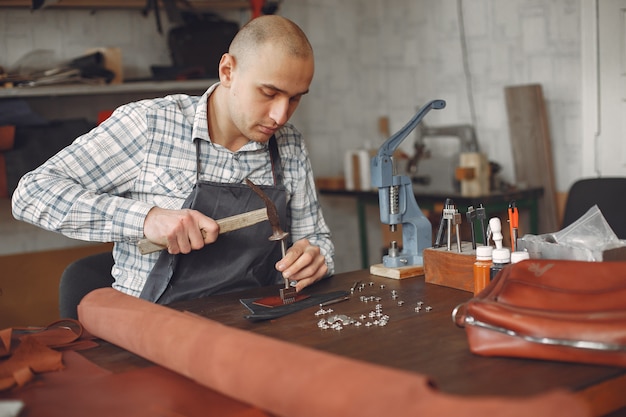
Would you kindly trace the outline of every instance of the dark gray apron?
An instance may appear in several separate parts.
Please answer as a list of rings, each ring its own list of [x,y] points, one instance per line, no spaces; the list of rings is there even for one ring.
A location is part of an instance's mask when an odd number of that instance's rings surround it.
[[[282,276],[275,268],[275,264],[282,256],[279,242],[272,242],[267,239],[273,234],[269,222],[264,221],[255,225],[220,235],[216,241],[188,254],[171,255],[166,250],[162,251],[155,265],[149,275],[140,297],[161,304],[167,304],[175,301],[192,299],[214,294],[224,293],[258,287],[278,284],[284,282]],[[200,140],[196,139],[197,173],[196,183],[190,196],[185,201],[182,207],[197,210],[214,219],[219,219],[265,207],[263,200],[244,184],[229,184],[200,181]],[[272,136],[268,144],[274,179],[274,186],[259,186],[275,204],[279,214],[281,226],[287,225],[286,206],[286,194],[282,181],[282,167],[275,138]]]

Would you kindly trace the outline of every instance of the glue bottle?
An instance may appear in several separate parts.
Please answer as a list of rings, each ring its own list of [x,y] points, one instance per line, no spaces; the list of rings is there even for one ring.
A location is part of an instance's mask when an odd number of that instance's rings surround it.
[[[476,260],[473,266],[474,288],[474,295],[476,295],[484,289],[490,281],[490,271],[492,264],[492,254],[493,246],[477,246],[476,251]]]
[[[510,264],[510,250],[502,246],[503,237],[502,233],[501,222],[499,218],[495,217],[490,219],[489,226],[495,246],[492,252],[492,265],[490,269],[490,280],[494,279],[498,272],[503,269],[506,265]]]

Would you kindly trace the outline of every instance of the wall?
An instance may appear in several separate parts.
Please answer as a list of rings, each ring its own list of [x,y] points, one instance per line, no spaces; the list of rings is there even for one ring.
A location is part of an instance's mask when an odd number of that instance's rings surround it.
[[[316,53],[316,75],[310,92],[293,119],[307,137],[315,172],[320,176],[341,175],[344,151],[368,144],[376,146],[383,142],[376,129],[379,116],[388,116],[392,133],[403,126],[419,106],[434,98],[444,98],[449,104],[444,111],[430,112],[427,120],[430,125],[465,123],[474,123],[480,145],[490,158],[503,165],[505,180],[514,181],[503,88],[510,85],[542,83],[549,114],[558,191],[565,191],[582,173],[580,55],[580,0],[474,0],[470,1],[444,0],[284,0],[279,12],[300,24],[309,36]],[[146,77],[149,64],[168,65],[169,59],[164,36],[157,34],[153,17],[145,18],[138,12],[112,11],[53,11],[0,10],[0,65],[9,67],[26,51],[42,48],[56,49],[63,60],[76,56],[89,47],[114,45],[122,48],[126,77]],[[322,202],[338,247],[338,271],[359,268],[355,212],[349,199],[323,197]],[[379,238],[377,212],[374,208],[369,214],[372,256],[378,256],[377,242]],[[463,60],[460,24],[462,14],[467,52],[467,73]]]

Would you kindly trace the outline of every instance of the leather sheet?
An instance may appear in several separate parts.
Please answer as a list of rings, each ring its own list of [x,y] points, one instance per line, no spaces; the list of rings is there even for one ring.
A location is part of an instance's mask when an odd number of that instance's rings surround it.
[[[97,336],[197,382],[213,390],[276,416],[333,417],[356,415],[363,417],[435,415],[440,416],[474,416],[497,415],[501,417],[566,415],[572,417],[591,415],[585,404],[571,393],[556,391],[536,396],[521,398],[475,397],[470,398],[445,394],[436,390],[427,376],[397,370],[346,358],[229,327],[195,315],[178,311],[124,294],[111,288],[103,288],[89,293],[78,307],[79,318],[87,330]],[[215,414],[215,409],[208,408],[206,414]]]

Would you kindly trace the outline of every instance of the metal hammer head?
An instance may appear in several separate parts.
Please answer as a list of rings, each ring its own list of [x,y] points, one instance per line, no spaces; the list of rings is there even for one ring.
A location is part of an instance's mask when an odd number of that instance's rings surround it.
[[[269,237],[269,240],[274,241],[282,241],[288,237],[289,233],[283,231],[280,225],[280,221],[278,213],[276,207],[271,199],[256,185],[246,178],[246,182],[249,187],[258,195],[259,195],[264,202],[266,206],[267,211],[268,219],[273,231],[272,236]]]

